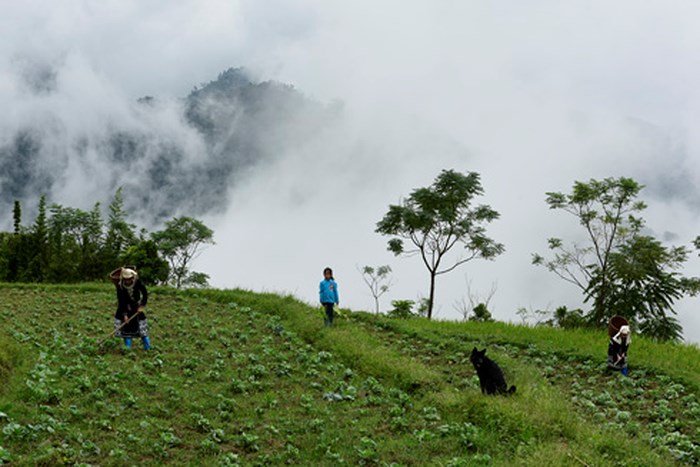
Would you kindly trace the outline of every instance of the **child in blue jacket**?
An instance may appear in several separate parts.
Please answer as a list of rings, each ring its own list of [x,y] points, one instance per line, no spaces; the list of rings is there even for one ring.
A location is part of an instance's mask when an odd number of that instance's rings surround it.
[[[320,286],[319,290],[320,296],[320,301],[326,312],[325,325],[326,327],[333,326],[334,310],[334,305],[339,304],[338,287],[333,277],[333,273],[331,268],[328,267],[323,270],[324,280],[320,282]]]

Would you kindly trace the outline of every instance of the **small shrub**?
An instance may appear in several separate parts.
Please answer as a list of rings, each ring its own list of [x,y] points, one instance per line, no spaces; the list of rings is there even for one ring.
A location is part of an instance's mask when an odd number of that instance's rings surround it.
[[[415,303],[414,301],[410,300],[395,300],[391,302],[393,309],[388,312],[389,318],[404,319],[414,316],[413,310],[412,309]]]

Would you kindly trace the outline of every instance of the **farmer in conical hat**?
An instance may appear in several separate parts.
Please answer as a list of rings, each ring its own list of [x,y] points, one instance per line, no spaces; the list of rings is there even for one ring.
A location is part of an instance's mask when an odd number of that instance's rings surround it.
[[[615,335],[611,337],[608,349],[608,367],[613,370],[621,371],[625,375],[627,375],[627,354],[629,346],[631,342],[631,333],[628,325],[623,325]]]
[[[147,320],[144,311],[148,298],[148,293],[145,286],[134,269],[124,267],[118,273],[118,279],[115,283],[117,293],[118,307],[114,319],[114,324],[115,330],[121,326],[128,320],[127,324],[114,334],[118,337],[123,337],[126,348],[131,348],[132,338],[140,336],[145,350],[150,350],[150,340],[148,336]]]

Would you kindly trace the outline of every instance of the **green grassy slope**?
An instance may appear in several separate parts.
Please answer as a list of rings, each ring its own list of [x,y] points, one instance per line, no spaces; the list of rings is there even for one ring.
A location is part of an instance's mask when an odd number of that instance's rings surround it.
[[[14,373],[20,365],[21,357],[19,346],[15,344],[9,336],[5,334],[0,334],[0,382],[9,382]],[[0,393],[4,392],[10,387],[6,384],[0,385]]]
[[[108,465],[167,463],[213,465],[336,465],[341,463],[371,465],[664,465],[699,462],[700,410],[698,399],[700,352],[694,347],[655,344],[638,338],[633,343],[630,379],[602,372],[606,341],[600,335],[494,324],[428,322],[423,320],[390,320],[362,313],[345,313],[333,329],[323,329],[321,312],[289,297],[240,291],[191,291],[153,290],[148,313],[154,350],[146,354],[135,343],[133,351],[124,351],[116,340],[99,349],[94,343],[110,330],[114,298],[110,286],[0,286],[0,299],[6,319],[0,322],[0,460],[19,465],[93,464]],[[486,346],[518,389],[513,397],[483,397],[467,356],[473,346]],[[677,359],[673,366],[664,365],[666,355]]]

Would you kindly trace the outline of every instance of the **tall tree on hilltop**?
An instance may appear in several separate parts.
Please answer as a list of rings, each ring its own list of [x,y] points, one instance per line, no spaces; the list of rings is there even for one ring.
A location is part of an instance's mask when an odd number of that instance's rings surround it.
[[[571,194],[547,193],[547,202],[551,209],[560,209],[574,216],[585,231],[587,242],[566,244],[559,238],[550,238],[547,243],[555,255],[548,260],[537,254],[533,255],[533,264],[544,266],[561,278],[581,288],[586,302],[592,302],[593,308],[584,319],[599,327],[614,315],[624,315],[644,334],[660,340],[680,340],[682,328],[674,316],[674,302],[685,295],[696,295],[700,289],[700,279],[682,276],[678,271],[687,260],[688,250],[684,247],[667,247],[655,238],[640,233],[645,221],[637,215],[647,206],[636,198],[644,187],[632,179],[622,177],[575,183]],[[562,311],[560,319],[570,315]],[[582,316],[572,316],[578,323]]]
[[[33,282],[43,282],[48,272],[50,251],[49,246],[48,228],[46,196],[42,195],[39,200],[38,213],[30,233],[30,241],[33,253],[29,263],[29,276]]]
[[[13,226],[15,234],[19,234],[21,230],[21,226],[22,214],[21,205],[19,200],[15,200],[13,207]]]
[[[388,249],[396,255],[419,255],[428,271],[430,278],[430,290],[427,314],[428,320],[432,317],[435,295],[435,284],[437,276],[447,273],[467,262],[478,258],[491,259],[500,254],[505,250],[503,245],[486,236],[485,225],[498,218],[500,214],[487,205],[472,206],[474,196],[483,195],[479,174],[474,172],[464,174],[451,170],[443,170],[430,187],[416,189],[398,205],[390,205],[389,210],[377,224],[376,232],[392,238],[388,242]],[[464,247],[455,258],[449,261],[446,255],[458,244]],[[405,242],[412,244],[409,248],[405,249]]]
[[[687,261],[688,251],[685,247],[667,247],[653,237],[642,235],[634,235],[628,239],[617,249],[610,254],[608,274],[606,281],[607,292],[604,296],[603,306],[606,311],[606,316],[623,315],[634,322],[642,333],[654,339],[680,341],[682,336],[682,328],[675,318],[674,302],[687,294],[696,294],[698,279],[684,277],[676,271]],[[596,298],[600,295],[598,289],[601,285],[601,275],[595,273],[587,291],[587,298]]]
[[[151,235],[163,257],[170,263],[170,281],[176,288],[180,288],[187,283],[188,276],[195,274],[190,272],[191,262],[200,255],[204,246],[208,244],[214,244],[213,231],[200,221],[190,217],[183,216],[166,221],[165,228],[161,231],[155,232]],[[201,285],[202,275],[191,276],[197,284]]]
[[[85,217],[83,228],[81,234],[81,276],[90,279],[98,279],[104,276],[104,272],[110,267],[105,265],[102,254],[104,242],[104,224],[102,219],[100,203],[99,202],[94,205],[93,209],[89,211]]]
[[[103,225],[99,203],[96,203],[92,210],[87,212],[77,208],[65,207],[55,203],[50,207],[49,234],[51,248],[53,253],[51,257],[51,280],[57,282],[67,282],[81,280],[97,280],[103,278],[107,266],[103,264],[100,253],[102,246]]]
[[[19,200],[15,200],[13,207],[13,235],[8,241],[7,245],[8,263],[7,280],[11,282],[17,281],[20,277],[20,273],[24,269],[25,249],[25,241],[22,226],[22,214],[21,205]]]
[[[124,208],[123,190],[120,186],[115,193],[113,198],[108,208],[108,217],[106,225],[107,229],[104,244],[104,259],[107,264],[113,264],[117,262],[121,254],[129,247],[135,244],[137,240],[134,231],[136,226],[126,221],[126,212]]]
[[[551,209],[561,210],[575,217],[586,232],[587,242],[583,245],[574,242],[567,246],[560,238],[550,238],[548,242],[549,248],[555,255],[549,260],[537,254],[533,255],[533,264],[542,265],[562,279],[575,285],[585,292],[595,278],[597,285],[592,299],[594,304],[594,318],[597,325],[601,325],[605,318],[605,305],[609,291],[610,275],[610,256],[625,240],[640,231],[644,221],[634,215],[647,207],[637,197],[643,186],[629,178],[621,177],[601,180],[592,179],[588,182],[575,181],[571,193],[548,192],[546,201]]]
[[[136,267],[140,278],[145,284],[150,285],[163,284],[167,283],[170,268],[168,262],[160,257],[157,244],[154,240],[141,239],[127,248],[119,258],[120,264],[127,265],[132,265]]]

